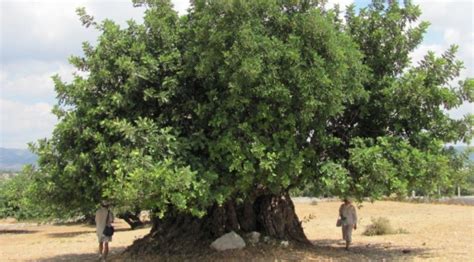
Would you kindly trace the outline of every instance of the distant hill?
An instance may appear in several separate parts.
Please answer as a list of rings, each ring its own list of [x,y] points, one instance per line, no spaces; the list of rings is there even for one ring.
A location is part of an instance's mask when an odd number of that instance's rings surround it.
[[[16,149],[4,148],[0,147],[0,170],[15,171],[20,171],[24,165],[29,164],[36,164],[37,156],[26,149]]]

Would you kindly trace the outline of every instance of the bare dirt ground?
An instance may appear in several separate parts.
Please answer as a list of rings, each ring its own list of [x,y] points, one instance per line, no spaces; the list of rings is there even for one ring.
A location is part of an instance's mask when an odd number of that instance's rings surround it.
[[[359,218],[359,228],[353,234],[354,245],[350,251],[344,251],[340,237],[340,228],[335,227],[339,202],[297,203],[296,209],[308,237],[315,246],[307,248],[297,247],[250,247],[238,251],[214,252],[205,257],[198,257],[191,260],[216,261],[474,261],[474,206],[434,204],[418,204],[383,201],[372,203],[366,203],[358,210]],[[0,261],[98,261],[95,227],[80,224],[58,225],[40,225],[17,222],[10,220],[0,220]],[[111,261],[127,261],[131,259],[121,255],[122,251],[136,239],[148,233],[149,229],[130,230],[122,220],[115,223],[117,231],[111,244]],[[363,236],[362,232],[367,225],[371,223],[371,219],[381,216],[389,218],[394,228],[404,228],[409,234],[401,234],[378,236]],[[179,257],[148,257],[133,258],[136,261],[179,261],[184,259]]]

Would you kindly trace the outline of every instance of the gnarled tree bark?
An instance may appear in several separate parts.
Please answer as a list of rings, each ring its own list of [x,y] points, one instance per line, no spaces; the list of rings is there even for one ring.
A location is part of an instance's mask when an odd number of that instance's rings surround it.
[[[133,213],[129,211],[125,211],[127,212],[120,213],[116,216],[119,218],[124,220],[130,226],[132,230],[140,227],[144,226],[144,223],[141,221],[139,216],[140,212],[135,212]]]
[[[215,205],[210,208],[205,216],[201,218],[194,217],[188,214],[170,213],[163,219],[154,218],[151,232],[142,239],[136,241],[126,251],[132,254],[154,253],[169,254],[182,254],[191,253],[197,250],[207,251],[210,243],[214,240],[227,232],[234,231],[241,234],[256,231],[275,239],[292,241],[306,244],[310,243],[304,233],[301,223],[296,215],[293,203],[287,192],[281,195],[265,194],[261,195],[252,200],[247,200],[242,204],[238,204],[233,199],[220,206]]]

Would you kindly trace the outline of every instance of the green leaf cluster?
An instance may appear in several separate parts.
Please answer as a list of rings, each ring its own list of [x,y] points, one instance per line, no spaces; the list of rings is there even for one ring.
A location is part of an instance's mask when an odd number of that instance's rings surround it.
[[[142,25],[130,20],[124,29],[109,19],[98,23],[81,8],[78,12],[84,24],[100,32],[97,44],[83,43],[84,56],[69,59],[78,71],[71,83],[63,82],[58,75],[54,79],[59,102],[54,111],[59,120],[51,139],[41,140],[32,147],[39,157],[38,183],[45,201],[52,206],[74,212],[90,213],[103,198],[112,199],[118,207],[126,209],[150,209],[160,217],[180,211],[202,216],[207,207],[233,199],[253,198],[259,194],[277,194],[312,184],[315,192],[376,198],[391,193],[403,194],[412,189],[432,192],[438,185],[449,185],[454,173],[452,154],[443,149],[443,143],[451,141],[470,141],[472,134],[472,115],[460,120],[451,119],[445,111],[472,100],[473,80],[468,79],[455,86],[450,83],[459,73],[463,65],[455,59],[455,46],[439,57],[430,52],[418,66],[411,66],[409,55],[421,41],[428,23],[414,24],[420,14],[419,9],[407,1],[403,7],[394,2],[388,5],[378,0],[358,12],[350,6],[343,22],[337,10],[326,9],[321,1],[299,0],[194,0],[187,15],[179,17],[168,0],[140,0],[133,3],[147,7]]]

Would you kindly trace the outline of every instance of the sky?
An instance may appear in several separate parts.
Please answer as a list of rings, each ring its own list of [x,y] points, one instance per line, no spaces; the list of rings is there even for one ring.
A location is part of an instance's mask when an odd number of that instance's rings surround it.
[[[51,113],[52,107],[57,103],[51,76],[59,74],[64,81],[71,81],[74,69],[68,62],[68,56],[82,54],[82,42],[87,41],[93,43],[99,34],[91,28],[86,28],[82,26],[75,12],[76,7],[85,7],[87,12],[99,21],[109,18],[124,26],[129,18],[141,22],[143,8],[134,8],[129,0],[0,0],[0,147],[13,148],[27,148],[27,143],[36,141],[41,138],[50,137],[57,121],[56,117]],[[464,61],[466,69],[462,71],[461,78],[474,77],[474,0],[412,0],[421,7],[423,13],[421,20],[430,21],[431,25],[422,44],[412,53],[412,62],[417,63],[429,49],[439,55],[452,44],[459,44],[458,58]],[[452,117],[459,118],[469,112],[474,114],[474,103],[466,103],[459,108],[449,112]],[[338,3],[342,7],[352,3],[359,7],[367,5],[370,0],[329,0],[329,6]],[[181,14],[185,14],[190,0],[172,0],[176,10]]]

